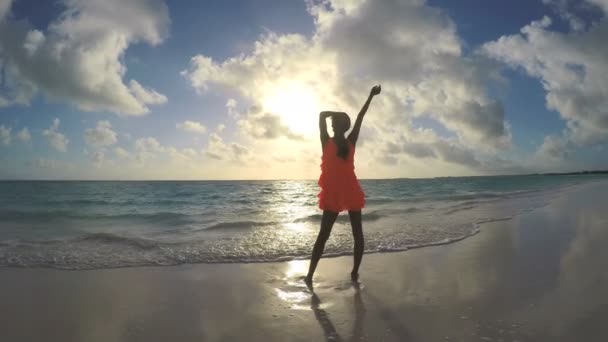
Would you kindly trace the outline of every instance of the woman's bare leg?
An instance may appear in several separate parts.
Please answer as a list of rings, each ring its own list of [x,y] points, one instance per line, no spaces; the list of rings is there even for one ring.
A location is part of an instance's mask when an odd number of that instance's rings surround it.
[[[354,241],[354,262],[353,269],[351,275],[352,280],[357,280],[359,267],[361,263],[364,251],[364,239],[362,229],[362,215],[360,210],[356,211],[349,211],[349,216],[351,224]]]
[[[324,210],[323,212],[320,230],[312,252],[312,257],[310,263],[308,274],[305,279],[306,283],[310,285],[312,282],[313,275],[315,271],[320,258],[321,258],[326,242],[330,235],[333,226],[338,215],[338,212],[328,211],[330,210]]]

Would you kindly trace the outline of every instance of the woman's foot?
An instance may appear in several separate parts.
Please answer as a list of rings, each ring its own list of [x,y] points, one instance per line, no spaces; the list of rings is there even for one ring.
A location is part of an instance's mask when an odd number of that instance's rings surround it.
[[[359,277],[359,274],[356,272],[351,272],[351,280],[355,282],[358,281]]]
[[[307,287],[312,290],[312,276],[308,275],[304,278],[304,281]]]

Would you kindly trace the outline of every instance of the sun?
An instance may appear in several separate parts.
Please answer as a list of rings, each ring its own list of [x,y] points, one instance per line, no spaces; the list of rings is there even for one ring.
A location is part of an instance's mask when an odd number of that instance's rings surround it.
[[[277,87],[267,92],[268,96],[263,99],[262,104],[265,111],[279,116],[282,122],[293,132],[297,134],[308,134],[313,132],[317,125],[316,117],[320,111],[319,103],[311,88],[300,84],[295,83],[284,86]]]

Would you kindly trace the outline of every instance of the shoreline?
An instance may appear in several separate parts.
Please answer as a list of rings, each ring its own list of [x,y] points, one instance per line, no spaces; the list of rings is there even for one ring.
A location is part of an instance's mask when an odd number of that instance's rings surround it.
[[[188,245],[188,240],[180,240],[176,242],[158,240],[144,236],[139,236],[128,233],[94,232],[69,238],[44,241],[30,240],[17,240],[4,244],[5,254],[0,263],[0,268],[52,269],[76,271],[81,270],[96,270],[141,267],[162,267],[189,264],[236,264],[285,262],[293,260],[308,260],[311,256],[305,242],[285,246],[290,238],[296,238],[294,229],[289,228],[284,237],[277,235],[281,242],[280,248],[267,253],[264,246],[252,244],[254,253],[248,253],[247,243],[240,247],[236,241],[233,246],[226,240],[218,240],[226,254],[216,254],[213,240],[191,240],[192,246]],[[426,239],[408,238],[424,232],[426,228],[433,231],[433,220],[424,217],[424,211],[415,211],[410,218],[417,223],[416,219],[424,218],[426,227],[420,228],[414,224],[412,232],[402,232],[399,240],[393,241],[387,238],[377,240],[377,226],[402,224],[389,216],[387,221],[372,221],[370,233],[367,254],[399,253],[426,247],[448,245],[465,240],[477,234],[489,223],[513,219],[530,211],[536,210],[556,199],[578,189],[590,188],[608,183],[604,178],[594,181],[575,184],[567,184],[552,188],[536,190],[514,191],[500,201],[491,200],[480,203],[475,212],[468,212],[469,218],[465,218],[457,230],[443,230],[440,235],[430,236]],[[333,236],[339,232],[339,240],[327,250],[324,257],[329,258],[352,255],[352,250],[344,243],[350,243],[350,228],[345,225],[335,228]],[[312,245],[318,228],[315,223],[304,221],[306,226],[299,234],[299,239],[306,238]],[[446,222],[446,215],[443,222],[434,222],[439,227],[455,223],[453,216]],[[521,207],[513,207],[520,195],[522,196]],[[375,215],[376,209],[362,215]],[[95,255],[108,255],[110,258],[101,258]],[[408,217],[403,218],[406,226]],[[456,206],[454,212],[461,210]],[[230,246],[239,248],[230,250]],[[337,248],[339,242],[343,245]]]
[[[35,263],[31,266],[17,263],[0,265],[0,269],[30,269],[34,270],[53,269],[63,271],[87,271],[147,267],[166,267],[188,265],[259,264],[277,263],[295,261],[304,261],[310,259],[310,253],[303,255],[286,255],[269,259],[255,259],[251,260],[239,259],[231,260],[227,259],[215,260],[191,261],[169,260],[165,263],[160,262],[145,264],[104,265],[100,266],[83,266],[65,265],[60,263],[54,264],[46,264],[41,266]],[[559,195],[550,199],[548,203],[538,206],[534,206],[521,211],[511,213],[506,216],[493,218],[472,223],[469,231],[460,236],[451,237],[436,241],[432,241],[409,245],[402,247],[394,247],[365,251],[365,255],[401,253],[422,248],[454,244],[470,238],[480,233],[484,226],[494,222],[509,221],[533,211],[538,210],[572,191],[583,191],[587,188],[592,188],[596,186],[608,186],[608,181],[602,179],[592,182],[577,184],[569,184],[550,189],[546,189],[542,191],[560,191]],[[148,244],[148,240],[144,237],[115,235],[111,233],[91,233],[86,239],[101,239],[102,244],[109,237],[111,242],[116,239],[135,240],[135,244],[141,242]],[[335,258],[347,256],[352,256],[352,251],[343,251],[339,252],[329,252],[323,255],[323,258]],[[61,242],[61,240],[53,240],[49,242]],[[149,244],[157,242],[150,239]],[[527,190],[523,193],[535,192]],[[516,190],[516,194],[522,193]]]

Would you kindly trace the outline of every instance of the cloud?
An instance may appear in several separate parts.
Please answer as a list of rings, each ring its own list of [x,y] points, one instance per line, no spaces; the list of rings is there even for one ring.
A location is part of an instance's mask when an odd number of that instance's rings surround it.
[[[27,127],[24,127],[22,130],[17,133],[16,137],[19,141],[24,142],[28,142],[31,140],[31,136],[29,131]]]
[[[207,156],[213,159],[219,160],[223,160],[228,151],[227,146],[223,142],[222,138],[213,132],[209,137],[208,147],[206,153]]]
[[[490,97],[486,90],[487,83],[504,81],[498,69],[483,55],[466,55],[454,23],[442,10],[428,6],[424,1],[335,1],[307,2],[315,23],[315,32],[311,35],[265,33],[255,42],[251,52],[217,61],[206,55],[192,56],[189,67],[181,73],[198,92],[215,91],[233,94],[235,90],[251,109],[235,118],[238,128],[253,142],[252,149],[273,150],[263,140],[284,137],[295,139],[317,151],[318,137],[316,130],[317,112],[307,113],[305,118],[294,117],[292,113],[278,113],[268,110],[266,99],[290,86],[310,94],[321,109],[338,110],[354,113],[358,111],[372,85],[382,83],[383,94],[376,98],[365,120],[361,138],[373,139],[381,145],[390,141],[390,131],[409,131],[410,120],[419,117],[431,117],[456,135],[457,141],[427,148],[419,146],[428,142],[412,140],[405,153],[414,158],[438,157],[473,167],[481,165],[475,155],[511,147],[511,138],[502,103]],[[293,131],[294,124],[287,117],[310,128],[304,135]],[[290,105],[295,109],[306,104],[305,100]],[[235,102],[228,111],[235,112]],[[372,128],[377,134],[367,135]],[[396,160],[386,159],[390,164]]]
[[[47,138],[51,146],[58,151],[62,152],[66,152],[69,141],[64,135],[58,132],[60,121],[58,118],[55,118],[50,128],[43,130],[42,135]]]
[[[424,1],[361,1],[358,7],[347,6],[340,2],[332,2],[332,9],[321,4],[312,6],[313,13],[317,13],[318,37],[325,49],[334,50],[337,56],[336,62],[342,79],[338,84],[346,89],[353,89],[352,84],[377,82],[384,84],[385,95],[392,96],[394,116],[402,118],[406,116],[431,116],[459,135],[460,139],[484,145],[502,146],[506,135],[503,109],[500,103],[488,97],[485,90],[485,84],[498,74],[478,56],[465,56],[462,51],[461,40],[451,19],[442,10],[427,6]]]
[[[456,108],[451,114],[453,120],[441,120],[448,128],[452,128],[456,131],[465,132],[475,140],[490,143],[496,146],[509,146],[511,139],[510,134],[504,119],[504,110],[501,102],[492,102],[483,104],[473,101],[469,101]]]
[[[569,0],[542,0],[543,3],[549,6],[563,19],[569,23],[571,29],[577,31],[584,30],[586,26],[585,22],[569,8],[571,1]],[[581,2],[576,5],[582,5],[585,2]]]
[[[148,159],[153,156],[157,153],[165,151],[164,149],[155,137],[147,137],[145,138],[136,139],[135,146],[137,153],[135,157],[138,163],[144,163]]]
[[[120,147],[116,147],[114,151],[116,156],[119,158],[123,159],[127,159],[130,157],[130,153],[126,150]]]
[[[2,22],[4,18],[8,13],[10,9],[12,1],[13,0],[0,0],[0,22]]]
[[[208,89],[208,81],[214,79],[219,76],[219,66],[209,57],[198,55],[191,58],[190,65],[190,70],[182,70],[181,75],[187,78],[191,83],[194,88],[200,92]]]
[[[97,151],[93,154],[92,159],[93,165],[98,168],[101,167],[104,162],[104,157],[105,155],[103,151]]]
[[[5,127],[4,125],[0,125],[0,144],[7,145],[11,144],[12,138],[11,133],[13,128],[9,127]],[[19,132],[14,135],[16,139],[22,142],[28,142],[32,139],[29,131],[27,127],[23,127]]]
[[[246,147],[237,143],[226,144],[220,136],[215,133],[210,133],[209,140],[206,152],[207,157],[217,160],[231,161],[232,162],[243,163],[245,159],[250,153],[249,149]]]
[[[546,136],[542,144],[538,149],[536,155],[545,159],[560,160],[565,160],[571,152],[571,145],[567,138],[562,136]]]
[[[142,103],[147,104],[165,104],[168,100],[166,96],[157,92],[152,89],[147,89],[142,86],[135,80],[130,80],[129,87],[134,96]]]
[[[136,162],[143,165],[148,159],[155,158],[165,158],[167,157],[174,161],[182,162],[186,161],[189,162],[194,160],[199,155],[193,148],[185,148],[181,150],[171,146],[163,146],[155,137],[148,137],[144,138],[136,139],[135,146],[136,153],[135,158]],[[116,149],[115,153],[121,157],[127,158],[130,154],[122,149]]]
[[[230,97],[226,103],[229,116],[238,121],[239,128],[254,139],[274,139],[283,136],[293,139],[301,138],[285,125],[278,113],[271,113],[264,109],[264,104],[258,100],[269,96],[265,91],[272,84],[283,78],[287,77],[286,71],[272,70],[273,66],[267,66],[274,62],[270,59],[289,58],[293,56],[273,56],[277,54],[288,54],[290,49],[297,52],[303,48],[299,44],[304,43],[304,37],[297,35],[280,36],[270,35],[265,42],[257,42],[254,56],[233,58],[219,65],[209,57],[199,55],[192,57],[189,69],[182,71],[182,75],[190,81],[192,86],[200,92],[208,90],[211,84],[236,89],[245,95],[251,102],[250,110],[242,115],[236,111],[237,101]],[[297,78],[302,74],[301,70],[299,74],[292,74],[291,78]],[[306,64],[306,60],[302,60],[302,64]]]
[[[546,92],[546,105],[548,109],[557,111],[567,124],[566,138],[578,145],[594,145],[608,142],[608,58],[604,47],[608,37],[608,20],[605,16],[585,30],[576,30],[565,33],[550,29],[552,21],[549,17],[545,17],[522,28],[520,34],[504,36],[495,41],[486,43],[481,50],[487,55],[505,63],[513,68],[522,68],[528,74],[541,82]],[[542,151],[551,152],[557,141],[550,137]],[[596,5],[601,6],[604,10],[608,9],[606,1],[591,1]]]
[[[248,113],[245,119],[239,120],[237,123],[242,130],[254,138],[275,139],[284,136],[290,139],[297,140],[303,140],[303,137],[295,133],[283,123],[281,118],[277,115],[265,112],[265,113],[252,111]]]
[[[23,46],[26,51],[28,56],[32,57],[44,42],[46,38],[42,32],[34,29],[29,31],[26,36]]]
[[[187,120],[182,123],[180,123],[176,124],[176,128],[189,132],[190,132],[198,134],[204,134],[207,132],[207,128],[199,122],[192,121],[188,120]]]
[[[11,142],[11,132],[12,128],[8,127],[8,128],[3,125],[0,125],[0,143],[2,143],[4,145],[9,145]]]
[[[457,144],[439,140],[434,145],[435,151],[441,159],[447,162],[458,164],[471,168],[480,167],[481,163],[477,160],[473,152]]]
[[[241,117],[240,113],[236,110],[237,105],[237,101],[233,98],[229,98],[226,103],[225,106],[228,112],[229,117],[234,119],[237,120],[241,118]]]
[[[148,138],[143,138],[137,139],[135,145],[137,150],[140,151],[158,152],[162,151],[162,147],[156,138],[152,137],[146,137]]]
[[[418,158],[435,158],[436,154],[434,150],[428,144],[409,142],[403,145],[403,152],[413,157]]]
[[[112,129],[111,125],[109,121],[98,121],[95,128],[85,129],[85,140],[87,144],[92,146],[101,147],[111,145],[117,143],[117,134]]]
[[[36,93],[42,93],[52,99],[70,103],[84,111],[105,111],[127,115],[141,115],[149,112],[149,106],[167,102],[166,97],[154,90],[142,86],[135,80],[129,80],[126,85],[124,78],[127,68],[124,62],[124,55],[131,44],[143,42],[153,45],[160,44],[168,33],[169,19],[168,8],[162,0],[61,0],[66,9],[43,30],[34,29],[25,21],[6,20],[0,23],[0,59],[3,63],[4,80],[0,87],[0,105],[29,104]],[[1,0],[0,13],[7,11],[6,0]]]
[[[491,169],[492,172],[502,171],[495,169],[497,154],[493,153],[480,154],[476,147],[461,143],[457,139],[441,137],[431,129],[416,129],[414,130],[409,130],[396,136],[388,136],[392,140],[380,148],[373,146],[369,147],[376,151],[374,155],[378,161],[387,165],[394,165],[398,163],[405,164],[412,162],[429,169],[430,172],[437,172],[432,168],[441,167],[445,167],[447,163],[458,167],[462,170],[476,171],[474,173],[484,174]],[[499,165],[507,166],[511,169],[514,168],[512,164],[503,163]]]
[[[181,151],[173,147],[170,147],[166,149],[166,151],[169,156],[173,161],[182,162],[192,162],[198,155],[197,151],[191,148],[185,148],[181,150]]]
[[[386,165],[396,165],[398,164],[398,160],[396,157],[388,155],[384,155],[379,157],[379,162]]]

